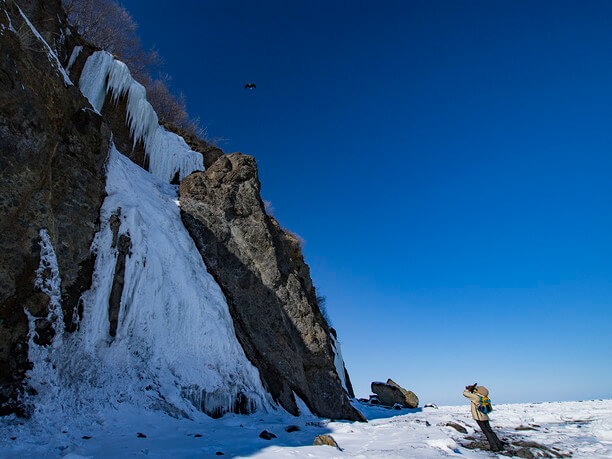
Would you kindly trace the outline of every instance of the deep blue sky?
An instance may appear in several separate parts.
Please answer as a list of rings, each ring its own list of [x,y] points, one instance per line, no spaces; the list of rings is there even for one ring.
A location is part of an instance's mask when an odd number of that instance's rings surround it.
[[[341,340],[346,361],[358,396],[369,394],[369,382],[390,377],[416,392],[424,403],[462,403],[463,386],[477,381],[490,387],[493,402],[561,400],[612,397],[612,1],[402,1],[398,2],[270,1],[190,1],[126,0],[146,46],[155,46],[162,55],[174,89],[186,93],[189,111],[203,120],[211,137],[225,138],[224,149],[255,155],[259,164],[263,198],[272,201],[278,221],[306,239],[305,252],[316,286],[327,298],[329,314]],[[242,89],[246,81],[258,84],[255,92]]]

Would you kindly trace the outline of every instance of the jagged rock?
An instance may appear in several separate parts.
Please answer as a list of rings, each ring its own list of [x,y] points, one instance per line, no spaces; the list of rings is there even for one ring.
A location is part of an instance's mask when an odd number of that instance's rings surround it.
[[[4,28],[0,40],[0,144],[0,415],[14,412],[22,416],[28,414],[18,399],[24,388],[22,382],[29,367],[27,338],[28,322],[24,308],[36,318],[37,344],[49,344],[54,333],[47,318],[49,297],[33,286],[40,255],[39,230],[47,229],[60,267],[62,304],[66,327],[73,330],[73,311],[79,312],[79,297],[90,286],[94,260],[90,250],[104,193],[105,183],[104,165],[109,148],[110,130],[99,115],[89,109],[89,104],[76,86],[68,84],[61,73],[61,65],[29,28],[12,0],[0,3],[0,23]],[[59,39],[66,24],[65,15],[58,0],[43,2],[24,1],[20,4],[33,23],[50,42],[50,46],[60,60],[67,52]],[[14,28],[25,31],[20,36],[8,29],[9,17]]]
[[[372,382],[371,387],[372,392],[376,393],[382,405],[392,406],[397,403],[406,408],[417,408],[419,403],[418,398],[413,392],[406,390],[389,378],[386,383],[380,382]]]
[[[237,336],[249,360],[258,368],[264,384],[275,400],[291,413],[299,414],[293,393],[297,394],[314,414],[325,417],[355,420],[366,419],[350,405],[348,395],[342,386],[334,361],[331,332],[318,306],[308,267],[302,257],[299,239],[291,233],[282,229],[274,219],[266,214],[260,195],[260,184],[254,158],[237,153],[219,157],[206,171],[193,173],[182,181],[180,188],[180,202],[183,220],[204,259],[208,269],[224,292],[233,318]]]
[[[265,440],[270,440],[274,438],[276,438],[278,437],[274,434],[265,430],[259,434],[259,437]]]
[[[334,447],[340,450],[341,449],[338,445],[334,438],[331,435],[327,434],[323,434],[325,435],[320,435],[315,438],[313,444],[314,445],[316,446],[321,445],[325,445]]]
[[[453,428],[459,432],[463,434],[467,434],[468,433],[467,429],[459,424],[452,422],[448,422],[443,425]]]
[[[381,403],[379,397],[376,395],[370,395],[369,398],[368,402],[373,405],[380,405]]]

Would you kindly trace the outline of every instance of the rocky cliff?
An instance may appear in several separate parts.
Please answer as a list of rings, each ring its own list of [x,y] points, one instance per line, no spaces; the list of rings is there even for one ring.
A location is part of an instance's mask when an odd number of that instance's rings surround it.
[[[282,230],[274,219],[266,214],[260,195],[260,185],[254,158],[237,152],[220,158],[204,172],[196,172],[185,179],[180,185],[180,199],[183,220],[210,270],[226,295],[235,324],[238,337],[249,359],[259,370],[266,387],[275,399],[290,412],[297,414],[295,393],[316,413],[324,416],[360,419],[359,413],[350,405],[346,396],[348,389],[344,377],[344,367],[337,368],[334,364],[336,348],[330,330],[317,305],[315,290],[301,252],[299,241],[291,233]]]
[[[192,406],[216,417],[227,411],[242,413],[279,406],[297,415],[301,399],[314,414],[335,418],[363,419],[348,401],[352,391],[336,339],[317,306],[315,290],[297,240],[264,211],[254,158],[239,154],[227,155],[169,126],[160,125],[144,91],[121,62],[83,41],[67,24],[58,0],[0,3],[0,169],[0,414],[28,415],[25,399],[35,404],[47,387],[38,383],[43,377],[57,385],[46,400],[84,398],[80,404],[98,406],[128,385],[134,393],[121,395],[122,402],[138,403],[184,416]],[[75,382],[84,373],[92,387],[82,388]],[[176,208],[177,192],[169,183],[180,183],[180,211]]]
[[[66,53],[60,44],[50,46],[27,17],[29,11],[43,26],[42,31],[56,29],[56,38],[63,29],[61,22],[62,12],[58,4],[40,2],[23,11],[13,2],[4,2],[0,6],[4,11],[0,18],[0,215],[0,413],[5,414],[19,408],[18,400],[25,375],[31,364],[28,359],[29,314],[34,322],[38,343],[49,343],[54,331],[51,325],[50,297],[36,285],[37,278],[50,275],[48,270],[39,271],[41,255],[41,230],[45,229],[53,246],[61,274],[61,295],[66,325],[70,328],[81,294],[90,285],[93,263],[90,247],[95,233],[104,191],[104,166],[109,147],[110,131],[100,115],[91,110],[89,103],[67,77],[58,56]]]

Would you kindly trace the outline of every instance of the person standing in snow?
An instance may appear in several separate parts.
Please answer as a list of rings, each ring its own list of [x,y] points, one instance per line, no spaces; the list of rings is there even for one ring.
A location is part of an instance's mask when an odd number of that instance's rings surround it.
[[[489,418],[487,414],[479,409],[483,397],[488,397],[489,393],[488,389],[483,386],[478,386],[475,384],[471,386],[466,386],[463,395],[471,401],[471,413],[473,418],[478,424],[485,435],[492,451],[499,451],[503,449],[503,444],[492,430],[489,422]]]

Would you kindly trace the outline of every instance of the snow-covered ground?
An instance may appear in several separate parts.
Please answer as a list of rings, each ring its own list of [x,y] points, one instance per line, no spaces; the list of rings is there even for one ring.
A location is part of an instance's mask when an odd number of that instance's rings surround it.
[[[469,409],[467,405],[399,411],[358,405],[370,419],[369,423],[331,422],[306,415],[298,418],[280,413],[244,416],[230,415],[214,420],[202,414],[192,420],[172,418],[159,412],[124,408],[107,412],[94,423],[77,427],[71,420],[46,427],[43,433],[11,417],[0,421],[0,457],[30,458],[37,457],[134,457],[179,458],[209,457],[221,452],[227,457],[289,458],[304,457],[316,458],[355,457],[369,458],[496,457],[490,452],[467,449],[460,445],[472,441],[464,437],[483,438],[469,414]],[[497,405],[492,415],[492,425],[500,437],[512,442],[521,441],[537,442],[548,447],[557,454],[570,454],[574,457],[591,458],[612,457],[612,400],[595,401]],[[327,446],[312,446],[314,436],[331,433],[343,451]],[[264,429],[278,437],[266,441],[258,436]],[[451,421],[467,429],[466,435],[445,424]],[[289,433],[284,428],[295,424],[301,430]],[[517,426],[535,430],[514,430]],[[145,434],[147,438],[138,438],[137,433]]]

